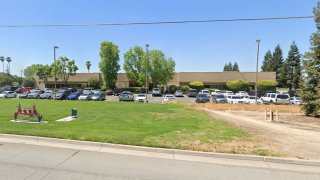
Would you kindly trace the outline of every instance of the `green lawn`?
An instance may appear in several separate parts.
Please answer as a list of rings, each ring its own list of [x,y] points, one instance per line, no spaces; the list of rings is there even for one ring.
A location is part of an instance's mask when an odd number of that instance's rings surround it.
[[[191,109],[179,104],[150,104],[127,102],[101,102],[79,101],[64,101],[34,100],[0,99],[0,133],[19,134],[71,139],[115,143],[145,146],[190,149],[188,146],[194,142],[206,144],[224,142],[232,140],[235,138],[245,139],[249,136],[247,133],[222,121],[210,118],[208,114]],[[49,122],[45,124],[16,123],[8,121],[13,119],[13,115],[19,102],[24,107],[31,107],[34,102],[40,114],[43,114],[43,120]],[[80,118],[71,122],[56,122],[56,120],[70,115],[71,108],[77,108]]]

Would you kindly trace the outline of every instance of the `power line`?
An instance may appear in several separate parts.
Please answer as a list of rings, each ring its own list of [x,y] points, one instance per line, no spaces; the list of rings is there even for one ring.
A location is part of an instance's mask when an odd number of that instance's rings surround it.
[[[150,25],[171,24],[179,24],[200,23],[206,23],[225,22],[229,22],[250,21],[261,21],[282,20],[291,20],[306,19],[315,18],[315,16],[289,16],[287,17],[273,17],[253,18],[249,18],[229,19],[218,19],[198,20],[191,20],[171,21],[159,21],[141,22],[137,22],[117,23],[105,23],[85,24],[43,24],[23,25],[0,25],[0,28],[31,28],[50,27],[83,27],[104,26],[121,26],[142,25]]]

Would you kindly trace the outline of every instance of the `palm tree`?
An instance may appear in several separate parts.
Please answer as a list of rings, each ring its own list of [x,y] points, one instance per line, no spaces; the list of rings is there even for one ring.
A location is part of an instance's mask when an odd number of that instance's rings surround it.
[[[86,66],[88,70],[88,74],[90,72],[91,62],[90,61],[86,61]]]
[[[6,60],[8,63],[8,74],[10,74],[10,62],[12,61],[11,57],[7,57]]]
[[[0,56],[0,61],[2,62],[3,70],[3,74],[4,72],[4,64],[5,58],[2,56]]]

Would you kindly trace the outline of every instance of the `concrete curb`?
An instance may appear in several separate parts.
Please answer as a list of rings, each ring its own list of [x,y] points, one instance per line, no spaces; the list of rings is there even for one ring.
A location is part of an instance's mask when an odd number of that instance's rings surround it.
[[[301,165],[310,166],[320,166],[320,161],[306,160],[301,160],[285,158],[281,158],[261,156],[248,155],[230,154],[221,153],[207,152],[194,151],[173,149],[159,148],[148,147],[128,145],[116,144],[96,142],[64,139],[52,138],[33,136],[16,135],[8,134],[0,134],[0,138],[3,138],[17,140],[28,140],[33,141],[58,143],[76,145],[91,147],[103,148],[103,147],[115,149],[129,150],[145,152],[159,153],[172,155],[173,157],[176,155],[181,155],[199,157],[219,158],[241,160],[257,161],[262,162],[267,162],[285,164]]]

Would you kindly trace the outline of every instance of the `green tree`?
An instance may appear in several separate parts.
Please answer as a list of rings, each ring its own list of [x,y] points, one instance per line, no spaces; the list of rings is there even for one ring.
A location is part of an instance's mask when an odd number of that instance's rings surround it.
[[[317,7],[314,8],[315,22],[316,22],[317,32],[313,33],[310,40],[311,44],[310,51],[305,54],[303,62],[304,69],[303,74],[303,82],[301,86],[301,91],[300,95],[303,102],[302,107],[306,115],[317,116],[320,111],[320,65],[319,67],[320,61],[320,2],[318,2]]]
[[[223,72],[224,70],[224,72],[227,71],[233,71],[233,66],[231,62],[227,63],[229,64],[225,64]]]
[[[67,83],[70,76],[74,76],[75,75],[78,68],[76,65],[74,60],[70,60],[66,57],[59,57],[57,61],[56,60],[56,65],[57,77],[61,79],[64,82],[65,86],[66,87],[67,87]],[[51,67],[52,67],[55,65],[53,64]]]
[[[261,69],[263,72],[268,72],[272,71],[271,66],[272,61],[273,57],[272,56],[272,52],[269,50],[268,50],[265,55],[264,58],[264,60],[262,64]]]
[[[249,82],[248,82],[244,80],[233,80],[235,81],[230,81],[226,83],[227,87],[235,92],[238,91],[247,91],[249,88]]]
[[[145,53],[142,47],[138,46],[133,47],[135,48],[130,48],[124,55],[124,63],[123,68],[126,72],[129,79],[135,81],[140,86],[144,85],[145,79],[145,65],[144,67],[145,61],[144,63],[146,56],[145,58]]]
[[[288,64],[285,62],[284,62],[281,67],[280,70],[279,76],[277,82],[278,80],[279,86],[280,87],[284,88],[288,87],[288,77],[289,79],[288,72]]]
[[[232,68],[233,71],[238,71],[239,73],[239,67],[237,63],[238,62],[235,62]]]
[[[2,87],[6,85],[10,85],[14,82],[14,78],[10,75],[6,73],[0,73],[0,87]]]
[[[86,61],[86,64],[85,64],[87,68],[89,74],[90,71],[91,63],[90,61]]]
[[[299,52],[299,50],[295,42],[293,42],[290,47],[290,52],[289,50],[288,56],[285,63],[287,64],[287,76],[288,78],[287,85],[289,88],[289,90],[295,89],[296,91],[299,87],[299,84],[301,80],[301,56]]]
[[[190,82],[189,85],[190,88],[195,89],[199,91],[203,88],[204,85],[203,82],[197,81],[192,81],[194,82]]]
[[[4,64],[5,58],[2,56],[0,56],[0,61],[2,62],[3,72],[4,73],[5,72],[4,68]]]
[[[30,77],[28,78],[24,78],[22,85],[22,86],[27,87],[34,87],[36,82],[34,78]]]
[[[112,43],[112,42],[105,41],[101,43],[100,50],[100,54],[101,60],[99,64],[100,71],[102,72],[104,79],[104,81],[106,88],[114,88],[116,84],[117,78],[117,73],[120,69],[119,60],[119,51],[118,46]]]
[[[33,77],[33,79],[36,75],[39,68],[40,67],[44,65],[40,64],[32,64],[31,66],[27,66],[23,71],[25,77]]]
[[[152,50],[150,60],[148,57],[149,63],[147,69],[148,69],[149,77],[151,77],[151,80],[154,87],[155,87],[158,85],[164,85],[174,76],[175,72],[175,63],[173,59],[171,57],[167,58],[163,52],[159,50]]]
[[[257,84],[258,88],[261,90],[268,90],[275,89],[278,85],[279,84],[275,81],[271,80],[259,80]]]
[[[152,82],[153,86],[155,87],[159,85],[165,85],[171,80],[175,73],[175,64],[174,60],[170,57],[166,57],[164,53],[160,50],[156,50],[148,51],[148,53],[143,51],[143,48],[139,46],[135,46],[132,50],[132,48],[127,52],[126,52],[124,57],[125,61],[123,66],[130,80],[136,81],[140,86],[144,85],[145,81],[146,65],[146,57],[148,62],[147,66],[147,70],[148,76]]]
[[[52,77],[52,67],[51,67],[48,65],[43,65],[36,67],[38,68],[36,72],[36,74],[41,81],[42,79],[44,83],[47,84],[49,76],[50,77]]]
[[[276,80],[279,81],[281,74],[280,75],[280,70],[282,66],[283,62],[283,53],[281,48],[280,45],[277,45],[274,52],[272,56],[272,60],[270,65],[271,69],[269,70],[276,72]]]

